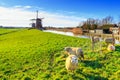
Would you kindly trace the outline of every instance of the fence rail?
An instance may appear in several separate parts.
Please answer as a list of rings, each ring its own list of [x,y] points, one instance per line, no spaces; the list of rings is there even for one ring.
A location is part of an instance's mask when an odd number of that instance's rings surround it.
[[[86,35],[90,37],[93,36],[97,36],[103,38],[101,39],[108,38],[112,38],[112,34],[104,34],[92,33],[84,33],[84,35]],[[114,38],[119,41],[120,41],[120,35],[116,35],[115,33]]]

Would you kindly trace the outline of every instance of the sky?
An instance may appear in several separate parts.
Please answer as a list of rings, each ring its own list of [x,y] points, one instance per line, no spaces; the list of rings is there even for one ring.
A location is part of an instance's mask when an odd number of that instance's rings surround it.
[[[42,23],[44,27],[45,26],[62,27],[74,27],[78,26],[80,22],[84,21],[89,18],[101,19],[107,16],[111,16],[114,17],[114,22],[118,22],[116,21],[120,20],[120,0],[0,0],[0,25],[5,26],[9,26],[24,27],[28,27],[32,26],[29,24],[31,23],[30,19],[32,19],[36,18],[36,10],[40,11],[39,12],[39,16],[40,18],[44,18]]]

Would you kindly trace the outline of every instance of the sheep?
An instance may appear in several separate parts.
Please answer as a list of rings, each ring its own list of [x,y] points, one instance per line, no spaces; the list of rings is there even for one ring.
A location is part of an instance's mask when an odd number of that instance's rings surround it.
[[[73,71],[77,68],[78,64],[78,60],[76,55],[69,55],[66,59],[66,63],[65,64],[67,71]]]
[[[115,51],[115,46],[113,44],[109,44],[107,48],[108,51]]]
[[[104,40],[108,45],[110,43],[114,45],[115,41],[115,39],[113,38],[107,38]]]
[[[92,36],[91,39],[92,44],[91,48],[92,46],[92,50],[94,53],[95,45],[96,44],[99,42],[100,42],[100,38],[97,36]],[[99,44],[97,45],[101,46],[101,44]],[[101,48],[102,47],[100,47],[100,48]]]
[[[84,60],[84,54],[81,48],[77,47],[65,47],[65,51],[67,51],[68,55],[72,55],[72,54],[77,56],[77,57],[81,59],[82,57]]]
[[[100,41],[99,37],[92,37],[92,42],[95,43],[99,42]]]

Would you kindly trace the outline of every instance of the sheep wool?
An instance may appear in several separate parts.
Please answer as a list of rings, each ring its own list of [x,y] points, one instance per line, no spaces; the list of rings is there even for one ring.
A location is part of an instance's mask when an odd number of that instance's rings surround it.
[[[73,55],[69,55],[66,59],[66,63],[65,66],[66,64],[66,68],[69,72],[70,69],[70,71],[74,71],[77,67],[78,65],[78,61],[77,56]]]
[[[115,46],[111,44],[109,44],[107,48],[108,51],[115,51]]]
[[[76,55],[78,58],[81,57],[84,59],[84,55],[82,49],[78,47],[67,47],[66,46],[65,51],[67,51],[68,55]]]

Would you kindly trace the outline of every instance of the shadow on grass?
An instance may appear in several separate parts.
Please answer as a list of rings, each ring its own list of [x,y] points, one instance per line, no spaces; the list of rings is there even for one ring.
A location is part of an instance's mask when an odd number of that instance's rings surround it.
[[[3,35],[5,35],[11,33],[18,32],[20,30],[17,30],[8,32],[4,33],[1,33],[0,36]]]
[[[109,80],[107,78],[103,77],[98,74],[93,73],[89,73],[85,72],[86,73],[82,72],[80,69],[75,72],[77,73],[69,73],[69,77],[70,77],[74,80]]]
[[[93,61],[89,60],[87,60],[83,61],[83,62],[85,66],[86,67],[90,67],[94,69],[99,68],[103,67],[102,66],[102,64],[101,64],[96,60],[91,60]]]
[[[120,53],[120,46],[115,46],[116,50],[114,51],[119,51]]]
[[[90,74],[83,74],[81,75],[85,76],[86,79],[93,80],[109,80],[107,78],[99,76],[100,75]]]

